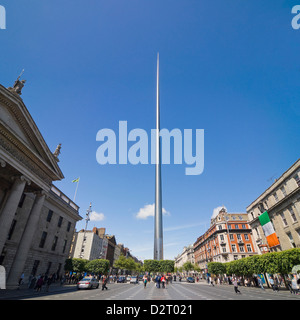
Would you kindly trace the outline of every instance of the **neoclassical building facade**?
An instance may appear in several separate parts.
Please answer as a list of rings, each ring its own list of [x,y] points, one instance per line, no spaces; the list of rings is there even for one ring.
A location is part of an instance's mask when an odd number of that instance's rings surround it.
[[[24,281],[31,275],[55,273],[59,275],[63,272],[64,262],[68,256],[76,222],[82,219],[79,214],[79,207],[57,188],[53,184],[53,182],[62,180],[64,177],[58,165],[59,160],[60,146],[52,153],[31,116],[20,95],[24,84],[17,80],[13,88],[6,88],[0,85],[0,264],[5,267],[7,277],[6,282],[6,288],[15,288],[21,275],[25,275]]]
[[[289,168],[268,188],[256,199],[247,207],[247,211],[250,225],[253,230],[253,236],[255,240],[256,249],[260,255],[267,252],[282,251],[298,247],[300,247],[300,158]],[[274,246],[270,246],[265,235],[261,224],[259,218],[266,211],[278,239],[278,244]]]

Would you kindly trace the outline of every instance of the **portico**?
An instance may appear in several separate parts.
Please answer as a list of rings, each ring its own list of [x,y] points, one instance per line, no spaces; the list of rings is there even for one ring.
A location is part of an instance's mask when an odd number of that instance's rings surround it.
[[[75,226],[76,221],[81,219],[78,213],[79,207],[65,196],[61,198],[59,189],[53,187],[52,183],[63,179],[64,177],[58,165],[57,153],[52,153],[47,145],[19,94],[0,85],[0,265],[5,265],[7,276],[7,288],[13,288],[17,286],[20,275],[27,269],[28,273],[37,272],[36,264],[40,266],[39,262],[45,262],[45,255],[49,260],[45,271],[50,272],[53,261],[62,261],[58,264],[63,265],[63,256],[67,257],[66,240],[71,246],[71,231]],[[42,223],[42,216],[47,214],[50,208],[60,214],[60,218],[68,220],[68,235],[61,234],[64,244],[64,253],[60,255],[58,259],[53,257],[53,253],[48,250],[34,250],[38,246],[34,239],[38,241],[44,231],[49,235],[49,230],[45,231],[46,226]],[[35,262],[34,266],[26,264]],[[38,258],[42,254],[44,258]],[[56,242],[58,238],[56,234]]]

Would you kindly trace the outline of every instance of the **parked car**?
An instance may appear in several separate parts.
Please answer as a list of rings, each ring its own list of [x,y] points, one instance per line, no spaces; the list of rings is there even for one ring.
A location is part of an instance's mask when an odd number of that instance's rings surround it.
[[[131,276],[127,276],[126,278],[126,282],[130,282]]]
[[[187,280],[187,282],[191,283],[195,283],[195,279],[192,277],[188,277]]]
[[[77,287],[77,289],[87,289],[98,288],[99,286],[99,282],[96,278],[92,277],[86,277],[84,278],[78,282]]]
[[[134,284],[138,283],[138,277],[134,276],[133,275],[130,279],[130,283],[134,283]]]
[[[125,283],[126,281],[126,277],[124,276],[119,276],[117,280],[117,283]]]

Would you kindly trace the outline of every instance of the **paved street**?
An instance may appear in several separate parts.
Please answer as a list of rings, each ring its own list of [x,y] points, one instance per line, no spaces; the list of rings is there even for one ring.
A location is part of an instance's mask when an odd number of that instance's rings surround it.
[[[126,300],[184,300],[300,300],[300,295],[292,295],[289,291],[285,290],[274,292],[270,289],[263,290],[258,288],[239,287],[242,294],[236,294],[232,285],[218,285],[213,287],[204,282],[198,283],[174,282],[168,285],[166,289],[157,289],[154,283],[152,282],[147,284],[147,288],[145,290],[142,283],[136,284],[128,284],[130,283],[121,284],[113,283],[108,285],[108,290],[102,291],[101,288],[89,290],[77,290],[75,286],[58,290],[51,288],[49,293],[35,293],[25,296],[20,292],[19,296],[13,299],[26,300]],[[5,296],[0,294],[0,299],[8,299]]]

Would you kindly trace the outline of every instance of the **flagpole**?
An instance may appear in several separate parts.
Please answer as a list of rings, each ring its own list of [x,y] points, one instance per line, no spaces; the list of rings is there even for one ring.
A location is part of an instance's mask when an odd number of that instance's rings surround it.
[[[77,191],[80,179],[80,176],[79,179],[77,183],[76,190],[75,191],[74,198],[73,202],[75,202]]]

